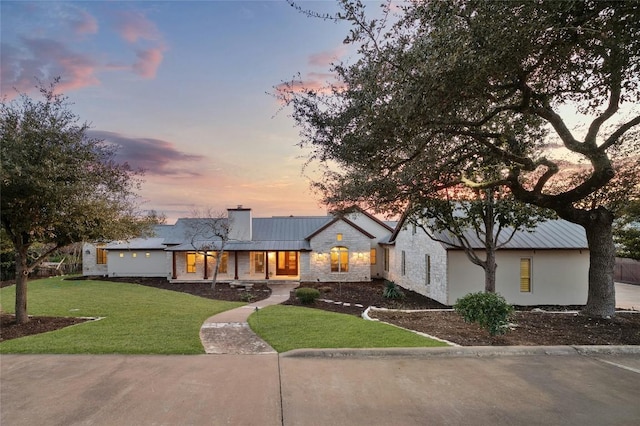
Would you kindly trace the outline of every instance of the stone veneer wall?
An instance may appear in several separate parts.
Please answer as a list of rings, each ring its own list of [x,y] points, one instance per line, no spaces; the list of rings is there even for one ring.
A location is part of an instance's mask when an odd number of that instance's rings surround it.
[[[441,244],[430,239],[421,228],[414,229],[413,225],[407,224],[398,234],[395,245],[390,247],[390,253],[388,279],[405,288],[427,296],[441,303],[447,304],[447,253]],[[426,254],[430,256],[431,269],[430,276],[430,284],[427,284]],[[405,275],[402,274],[402,254],[403,250],[405,254]]]
[[[301,256],[301,281],[340,282],[350,282],[371,281],[370,248],[377,247],[377,243],[369,239],[344,221],[338,221],[313,237],[310,242],[312,253],[304,253],[304,260]],[[349,251],[349,272],[331,272],[330,259],[330,249],[338,246],[346,247]],[[342,234],[342,241],[337,240],[337,234]]]
[[[97,245],[89,243],[84,243],[82,248],[83,264],[83,269],[82,273],[86,276],[106,276],[108,273],[107,264],[102,264],[98,265],[96,262]]]

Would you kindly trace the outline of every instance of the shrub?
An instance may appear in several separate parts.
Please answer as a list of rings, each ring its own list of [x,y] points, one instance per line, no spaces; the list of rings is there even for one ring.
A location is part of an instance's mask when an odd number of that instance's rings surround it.
[[[319,290],[312,288],[303,287],[295,290],[295,294],[302,304],[310,304],[314,302],[318,297],[319,299],[320,294]]]
[[[473,322],[478,323],[481,327],[489,332],[493,336],[506,333],[508,329],[509,318],[513,311],[513,307],[500,295],[495,293],[489,293],[480,292],[476,293],[471,293],[458,300],[454,306],[455,311],[462,316],[465,322]]]
[[[399,286],[398,286],[392,281],[387,281],[383,293],[383,297],[394,300],[402,299],[406,296],[402,291]]]
[[[250,303],[255,297],[253,294],[247,291],[244,291],[240,293],[240,300],[244,302]]]

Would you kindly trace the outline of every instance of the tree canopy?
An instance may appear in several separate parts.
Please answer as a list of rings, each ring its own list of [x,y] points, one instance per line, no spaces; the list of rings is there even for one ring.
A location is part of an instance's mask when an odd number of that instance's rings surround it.
[[[315,184],[327,202],[339,205],[355,202],[382,212],[401,213],[409,203],[419,202],[439,190],[461,184],[471,188],[507,187],[518,201],[554,210],[560,217],[585,227],[590,248],[589,296],[585,313],[597,316],[614,315],[613,265],[615,252],[611,225],[617,212],[602,203],[584,203],[593,193],[607,191],[619,184],[616,166],[610,155],[612,150],[632,145],[638,141],[640,79],[640,3],[633,1],[526,1],[494,2],[456,0],[408,2],[394,13],[388,2],[382,18],[371,19],[361,1],[341,0],[343,12],[335,18],[349,20],[353,27],[345,42],[358,45],[358,55],[352,64],[334,64],[335,83],[321,90],[307,89],[299,92],[294,85],[283,95],[293,106],[293,117],[301,128],[302,146],[311,148],[310,160],[325,165],[323,177]],[[576,130],[571,121],[577,115],[565,113],[571,107],[581,114],[582,130]],[[495,178],[483,179],[486,168],[501,171]],[[622,105],[631,105],[626,116],[619,114]],[[550,155],[552,149],[564,153],[565,158]],[[580,159],[586,164],[581,169],[574,166]],[[561,185],[572,180],[572,186]]]
[[[80,124],[77,116],[71,112],[67,98],[55,92],[55,82],[48,87],[39,87],[43,100],[35,100],[24,94],[11,103],[3,101],[0,109],[1,155],[1,186],[0,217],[2,225],[16,252],[17,295],[16,300],[16,315],[19,322],[26,322],[28,318],[26,310],[26,281],[28,274],[56,249],[79,241],[119,239],[137,236],[147,229],[150,222],[138,214],[135,191],[139,184],[138,173],[125,164],[115,162],[115,147],[86,136],[87,124]],[[29,250],[36,242],[46,247],[36,259],[28,256]]]

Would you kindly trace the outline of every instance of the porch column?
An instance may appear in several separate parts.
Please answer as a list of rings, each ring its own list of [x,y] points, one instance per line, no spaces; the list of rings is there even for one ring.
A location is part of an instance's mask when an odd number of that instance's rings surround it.
[[[177,279],[176,266],[176,252],[174,251],[172,251],[172,279]]]
[[[234,280],[238,280],[239,279],[238,270],[238,256],[239,252],[235,250],[234,255],[234,265],[235,267]]]
[[[204,254],[204,279],[207,280],[208,278],[208,264],[207,260],[208,258],[207,251],[205,251]]]
[[[269,264],[268,251],[265,251],[265,279],[268,280],[269,278]]]

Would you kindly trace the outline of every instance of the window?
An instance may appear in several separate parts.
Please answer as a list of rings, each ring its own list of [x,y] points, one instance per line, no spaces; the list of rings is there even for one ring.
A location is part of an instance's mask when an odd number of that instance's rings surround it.
[[[372,265],[376,265],[377,263],[377,252],[375,248],[372,248],[370,251],[370,264]]]
[[[342,233],[338,233],[336,236],[336,240],[338,241],[342,241],[343,237],[343,234]]]
[[[253,267],[253,272],[256,273],[264,273],[265,265],[265,264],[264,260],[265,256],[264,252],[251,252],[252,263]]]
[[[218,272],[223,274],[227,273],[228,269],[228,252],[224,252],[222,256],[222,259],[219,266],[218,271]],[[217,262],[218,254],[218,252],[214,254],[214,258]]]
[[[135,252],[132,253],[132,258],[136,258],[137,257],[137,253]]]
[[[96,263],[99,264],[107,264],[107,251],[103,248],[97,248],[96,251]]]
[[[520,292],[531,292],[531,258],[520,258]]]
[[[195,273],[196,271],[196,253],[187,253],[186,256],[186,272],[189,273]]]
[[[387,272],[389,271],[389,260],[390,252],[388,248],[384,248],[383,257],[384,255],[383,263],[384,261],[384,271]]]
[[[401,275],[406,275],[406,256],[405,251],[402,251],[401,254]]]
[[[338,247],[333,247],[330,252],[331,260],[331,272],[348,272],[348,266],[349,250],[345,247],[340,246]]]
[[[430,286],[431,282],[431,262],[430,255],[426,254],[425,257],[425,271],[426,269],[425,284]]]

